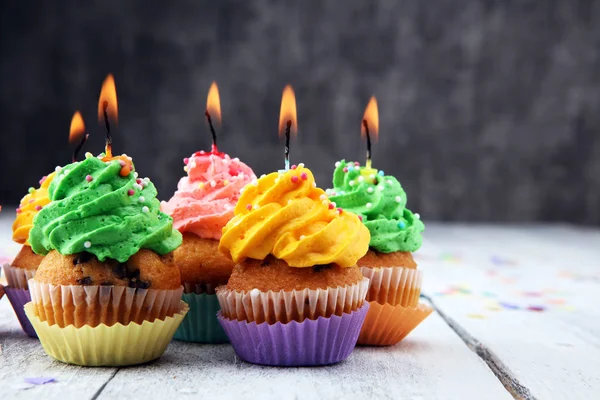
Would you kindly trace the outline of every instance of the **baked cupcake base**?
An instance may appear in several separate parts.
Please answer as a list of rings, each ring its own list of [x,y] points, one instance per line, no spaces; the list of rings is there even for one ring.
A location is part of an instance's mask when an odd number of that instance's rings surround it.
[[[208,294],[184,293],[182,297],[183,301],[189,305],[189,312],[175,333],[174,339],[190,342],[219,344],[228,342],[228,338],[217,318],[217,314],[220,310],[219,303],[216,294]]]
[[[382,304],[372,301],[358,340],[358,344],[363,345],[384,346],[393,345],[399,342],[404,338],[428,316],[432,313],[433,308],[428,305],[421,303],[414,307],[393,306],[389,304]]]
[[[320,317],[315,320],[306,319],[302,322],[292,321],[285,324],[279,322],[272,324],[232,320],[224,317],[220,311],[218,318],[228,336],[237,355],[243,360],[250,363],[273,366],[313,366],[334,364],[344,360],[349,356],[356,344],[363,323],[370,305],[366,302],[358,310],[329,317]]]
[[[86,366],[123,366],[141,364],[158,358],[164,353],[176,330],[187,313],[189,308],[186,303],[181,302],[179,311],[171,317],[157,319],[152,322],[146,321],[140,324],[134,323],[123,325],[119,323],[109,327],[103,324],[95,327],[85,326],[76,329],[72,324],[62,329],[59,325],[50,325],[45,321],[41,321],[37,314],[37,308],[31,303],[25,304],[25,311],[37,333],[45,352],[50,356],[64,363]]]

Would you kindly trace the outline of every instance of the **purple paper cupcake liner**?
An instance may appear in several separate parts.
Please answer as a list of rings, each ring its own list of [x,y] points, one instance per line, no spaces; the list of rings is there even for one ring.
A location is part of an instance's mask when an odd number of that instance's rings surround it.
[[[24,308],[25,304],[31,301],[30,291],[26,289],[19,289],[10,287],[5,287],[5,291],[8,298],[12,306],[24,332],[30,337],[37,338],[36,332],[35,331],[25,313]]]
[[[278,323],[272,324],[230,320],[223,317],[219,311],[218,318],[226,333],[236,353],[242,360],[256,364],[275,366],[312,366],[333,364],[345,360],[350,354],[355,346],[370,304],[366,301],[361,308],[350,313],[345,313],[341,316],[334,315],[328,318],[320,317],[316,320],[305,320],[301,322],[292,321],[286,324]]]

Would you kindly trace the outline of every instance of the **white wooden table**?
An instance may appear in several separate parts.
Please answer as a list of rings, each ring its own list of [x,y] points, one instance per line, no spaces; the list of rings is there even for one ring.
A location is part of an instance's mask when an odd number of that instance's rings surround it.
[[[425,235],[425,243],[417,258],[425,274],[424,301],[430,301],[437,310],[399,345],[386,348],[357,348],[347,361],[334,366],[311,368],[274,368],[251,365],[238,360],[230,345],[201,345],[173,342],[160,360],[143,366],[124,368],[86,368],[66,365],[46,357],[39,343],[23,335],[7,300],[0,301],[0,399],[94,399],[129,398],[162,399],[175,398],[348,399],[504,399],[518,398],[555,399],[600,399],[600,234],[600,230],[562,226],[520,226],[450,225],[429,223]],[[10,218],[0,220],[0,255],[13,255],[19,247],[9,242]],[[42,385],[26,384],[25,377],[55,378],[56,382]]]

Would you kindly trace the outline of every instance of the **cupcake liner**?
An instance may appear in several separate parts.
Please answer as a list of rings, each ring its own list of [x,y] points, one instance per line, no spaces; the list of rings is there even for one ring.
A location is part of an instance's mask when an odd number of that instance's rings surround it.
[[[393,306],[389,304],[380,304],[376,302],[370,302],[370,308],[359,336],[358,340],[358,344],[380,346],[393,345],[399,342],[404,338],[426,318],[434,310],[429,305],[421,303],[414,307]]]
[[[210,343],[224,343],[228,342],[227,336],[217,319],[217,314],[220,309],[219,303],[216,295],[212,294],[206,294],[184,293],[182,298],[189,306],[189,312],[179,327],[175,334],[175,339],[189,342]]]
[[[38,282],[33,278],[29,283],[32,302],[37,307],[37,314],[42,321],[46,321],[51,325],[57,324],[61,327],[73,325],[77,328],[87,325],[93,327],[102,324],[109,326],[119,323],[126,325],[132,322],[140,324],[144,321],[152,322],[156,319],[163,319],[176,313],[179,308],[183,287],[173,290],[138,289],[121,286],[75,286],[55,285]]]
[[[31,270],[20,268],[15,267],[5,263],[2,267],[7,280],[8,285],[16,289],[28,289],[28,281],[34,277],[36,270]]]
[[[50,325],[46,322],[41,320],[37,314],[37,308],[32,302],[25,304],[25,311],[38,335],[45,352],[51,357],[65,363],[86,366],[121,366],[141,364],[158,358],[164,353],[176,330],[188,311],[188,305],[180,301],[179,309],[173,316],[154,320],[154,322],[145,321],[141,324],[131,323],[125,325],[118,323],[110,327],[103,324],[95,327],[87,326],[76,328],[72,325],[62,328],[57,325]]]
[[[184,293],[188,293],[203,294],[203,293],[210,294],[215,294],[216,287],[220,285],[208,283],[197,284],[188,282],[183,282],[184,289]]]
[[[244,361],[256,364],[275,366],[312,366],[333,364],[345,360],[353,350],[369,307],[366,302],[359,309],[350,313],[344,313],[340,316],[334,315],[328,318],[320,317],[315,320],[306,319],[302,322],[292,321],[285,324],[278,322],[273,324],[231,320],[219,313],[218,318],[229,338],[238,357]]]
[[[417,270],[403,267],[383,267],[379,268],[361,267],[361,271],[364,276],[370,279],[370,285],[366,300],[371,301],[375,301],[381,304],[388,303],[392,305],[400,305],[404,307],[413,307],[418,304],[423,278],[422,272]]]
[[[217,295],[223,314],[225,318],[258,323],[266,322],[270,324],[277,322],[286,323],[292,321],[302,322],[306,319],[314,320],[320,317],[329,317],[333,315],[341,315],[357,309],[362,306],[369,286],[369,280],[365,278],[356,284],[314,290],[308,289],[276,292],[272,291],[264,292],[254,289],[248,292],[232,291],[223,286],[216,288]]]
[[[7,297],[11,304],[23,330],[29,337],[37,338],[35,331],[25,313],[24,308],[25,304],[31,301],[30,293],[29,290],[13,288],[8,285],[5,289]]]

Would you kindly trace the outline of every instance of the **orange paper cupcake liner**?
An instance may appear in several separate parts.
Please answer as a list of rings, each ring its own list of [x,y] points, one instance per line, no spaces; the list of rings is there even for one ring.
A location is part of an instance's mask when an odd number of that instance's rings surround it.
[[[399,267],[382,267],[378,268],[366,267],[361,267],[361,271],[363,275],[370,280],[370,285],[366,300],[373,301],[383,304],[388,303],[394,306],[399,305],[405,307],[413,307],[417,306],[419,300],[423,277],[422,272],[415,269],[397,266]]]
[[[433,312],[433,308],[426,304],[421,303],[414,307],[393,306],[389,304],[381,304],[372,301],[358,340],[358,344],[363,345],[384,346],[393,345],[401,341],[429,315]]]

